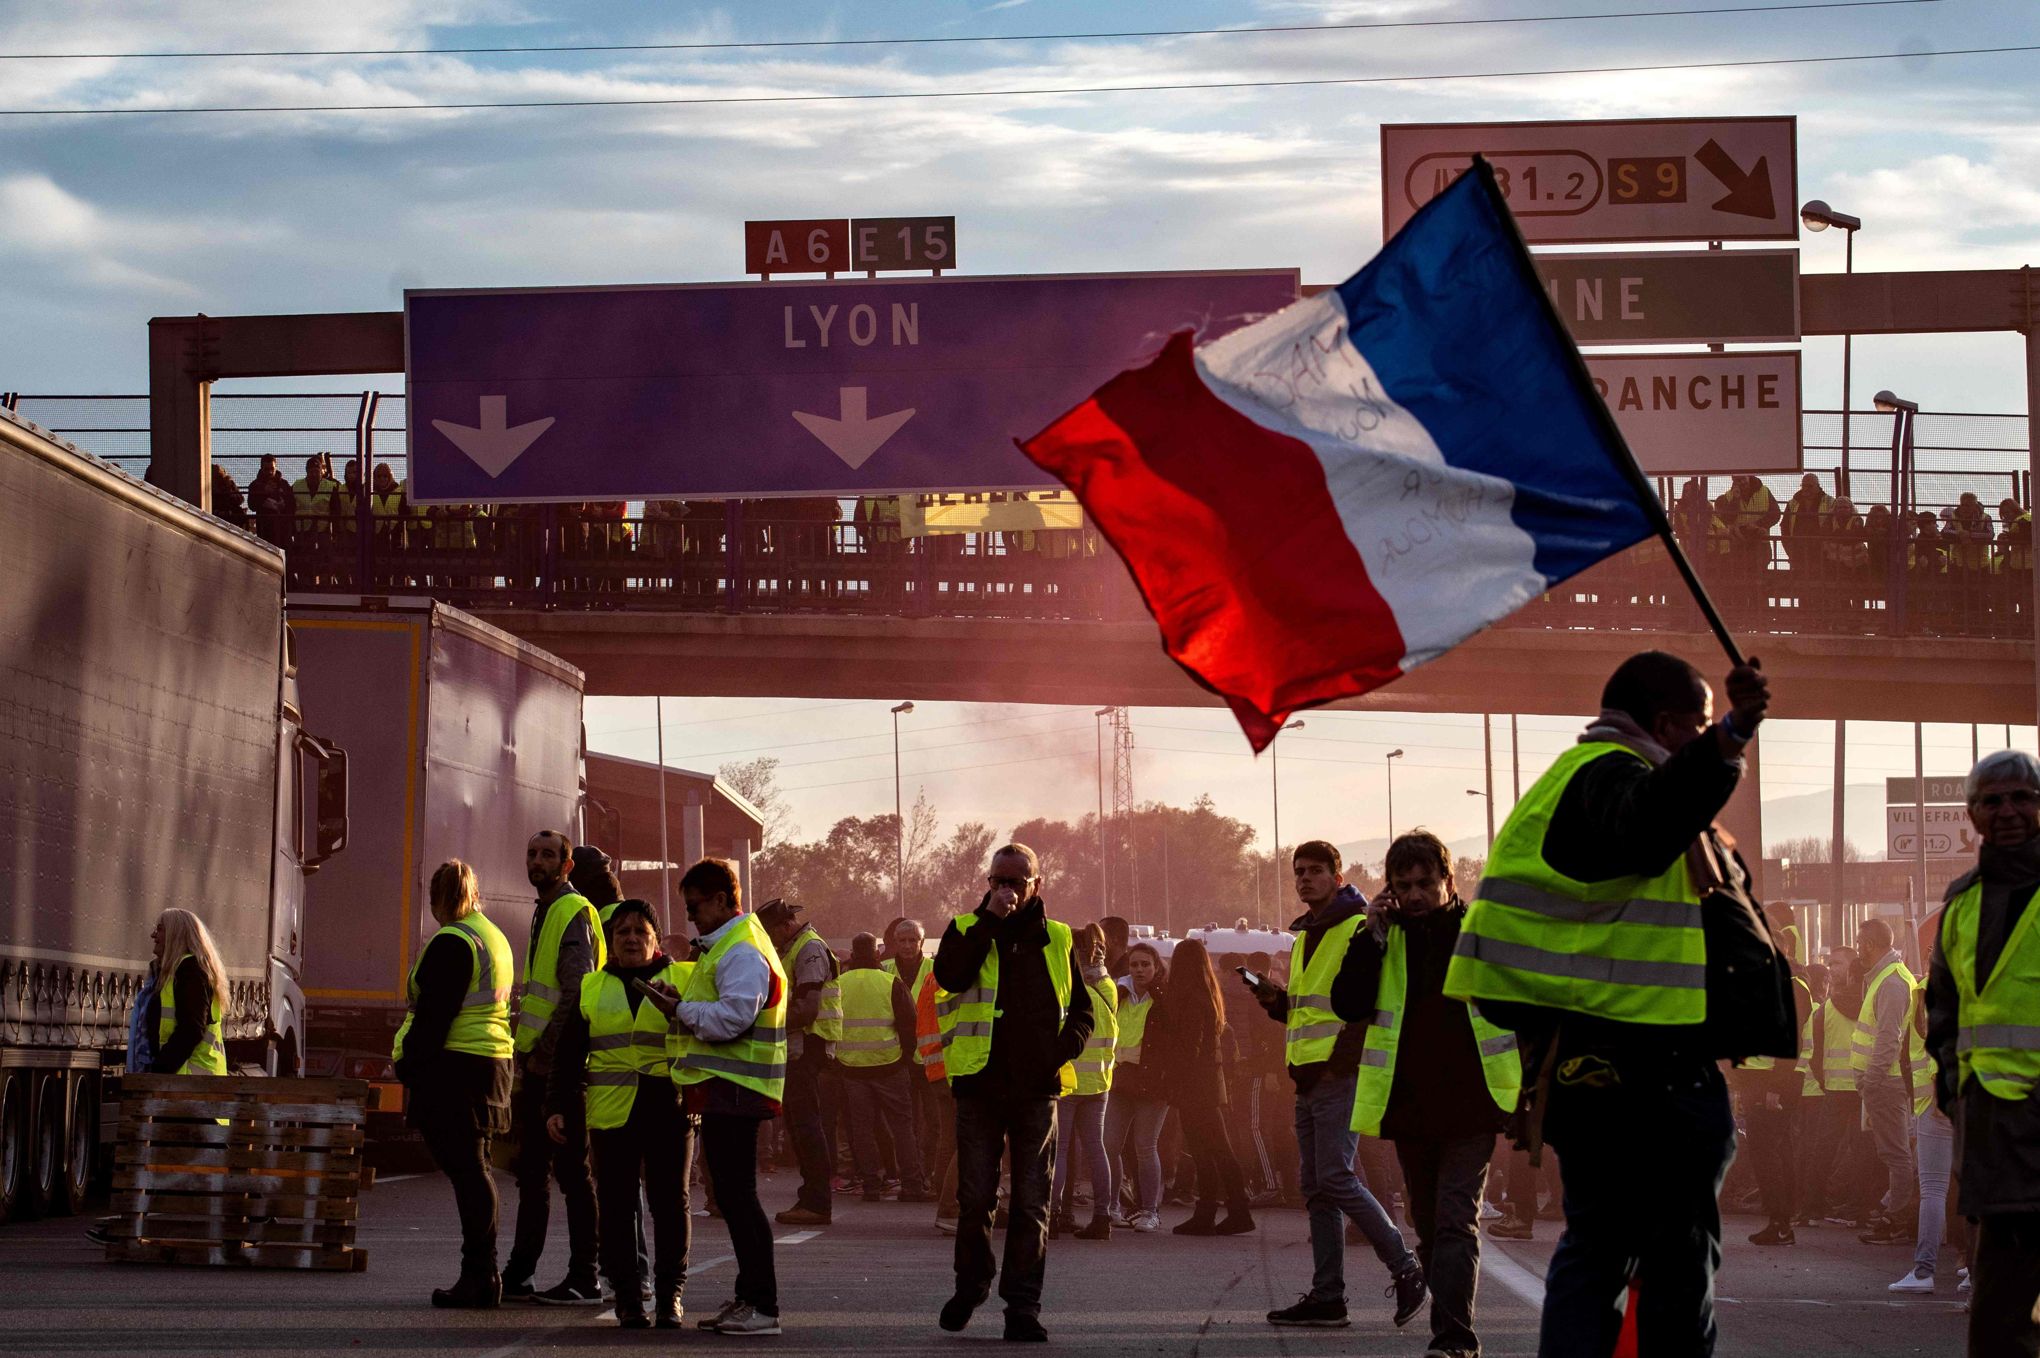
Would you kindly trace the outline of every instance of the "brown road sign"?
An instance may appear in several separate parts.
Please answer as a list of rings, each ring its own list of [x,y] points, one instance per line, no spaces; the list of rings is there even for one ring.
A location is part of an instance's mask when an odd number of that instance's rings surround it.
[[[1533,261],[1556,309],[1579,344],[1637,344],[1710,342],[1797,343],[1801,338],[1798,304],[1798,255],[1796,250],[1705,250],[1642,253],[1538,254]]]
[[[1786,116],[1476,124],[1385,124],[1382,128],[1384,239],[1394,234],[1415,211],[1467,169],[1474,153],[1488,157],[1526,239],[1533,244],[1637,243],[1718,240],[1791,240],[1797,237],[1796,118]]]
[[[1800,354],[1796,351],[1728,353],[1586,354],[1587,370],[1646,474],[1716,473],[1797,470],[1801,460]]]

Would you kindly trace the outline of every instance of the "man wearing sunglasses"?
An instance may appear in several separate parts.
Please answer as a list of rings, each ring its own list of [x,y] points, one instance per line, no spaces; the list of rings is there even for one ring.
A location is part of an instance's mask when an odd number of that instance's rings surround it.
[[[1965,786],[1969,817],[1981,843],[1978,868],[1951,882],[1930,962],[1927,989],[1927,1046],[1936,1067],[1934,1094],[1939,1107],[1961,1127],[1958,1211],[1978,1224],[1971,1273],[1973,1291],[1967,1348],[1970,1355],[2040,1353],[2040,1130],[2040,1103],[2032,1095],[2040,1076],[2040,916],[2032,901],[2040,886],[2040,761],[2023,751],[2001,751],[1978,761]]]
[[[946,1071],[955,1103],[959,1217],[955,1248],[956,1292],[940,1312],[941,1329],[959,1332],[988,1297],[995,1272],[992,1235],[1002,1153],[1010,1146],[1012,1177],[1009,1218],[1000,1285],[1007,1341],[1040,1342],[1048,1339],[1039,1319],[1045,1264],[1049,1191],[1062,1067],[1082,1053],[1095,1021],[1068,925],[1048,918],[1040,896],[1041,876],[1037,855],[1025,845],[1009,844],[994,852],[987,876],[988,889],[976,910],[949,923],[934,961],[938,1015]]]

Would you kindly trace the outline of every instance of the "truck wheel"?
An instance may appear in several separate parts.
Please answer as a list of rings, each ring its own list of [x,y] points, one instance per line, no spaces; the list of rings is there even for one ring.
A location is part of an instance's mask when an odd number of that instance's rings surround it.
[[[69,1213],[65,1190],[68,1141],[65,1122],[69,1102],[67,1076],[60,1071],[44,1075],[38,1084],[33,1110],[33,1192],[45,1215],[63,1215]]]
[[[78,1072],[72,1079],[71,1088],[68,1147],[63,1178],[63,1194],[66,1214],[82,1211],[92,1189],[98,1161],[99,1115],[98,1080],[95,1072]]]
[[[30,1207],[29,1172],[30,1149],[27,1071],[8,1071],[0,1081],[0,1216],[8,1220],[19,1220],[28,1216]]]

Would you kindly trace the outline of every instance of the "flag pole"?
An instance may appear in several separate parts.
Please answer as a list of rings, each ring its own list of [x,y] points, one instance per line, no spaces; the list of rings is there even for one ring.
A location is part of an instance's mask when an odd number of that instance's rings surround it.
[[[1603,401],[1597,396],[1590,402],[1592,418],[1598,423],[1611,446],[1618,450],[1617,466],[1631,485],[1671,559],[1719,643],[1734,667],[1747,663],[1677,539],[1666,509],[1641,469],[1619,427]],[[1593,391],[1593,378],[1536,271],[1531,254],[1486,158],[1476,153],[1471,171],[1477,176],[1491,205],[1508,225],[1516,246],[1516,263],[1538,299],[1553,330],[1561,339],[1578,382],[1588,391]]]

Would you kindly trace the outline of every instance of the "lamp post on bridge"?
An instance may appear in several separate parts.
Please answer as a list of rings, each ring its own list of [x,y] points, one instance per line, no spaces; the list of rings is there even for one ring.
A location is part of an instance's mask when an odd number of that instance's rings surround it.
[[[1816,199],[1805,203],[1801,210],[1801,222],[1810,231],[1819,232],[1835,226],[1845,232],[1845,274],[1853,275],[1853,237],[1862,224],[1859,218],[1835,211],[1825,201]],[[1837,495],[1844,498],[1850,497],[1850,401],[1852,362],[1852,335],[1846,331],[1843,335],[1844,347],[1842,401],[1841,459],[1837,485]]]
[[[892,717],[895,772],[896,833],[896,913],[904,916],[904,828],[900,765],[899,716],[914,712],[914,703],[905,701],[890,709]]]
[[[1385,766],[1387,778],[1386,808],[1388,835],[1391,846],[1394,840],[1393,803],[1393,761],[1404,756],[1404,749],[1398,748],[1385,754]]]

